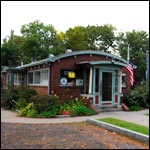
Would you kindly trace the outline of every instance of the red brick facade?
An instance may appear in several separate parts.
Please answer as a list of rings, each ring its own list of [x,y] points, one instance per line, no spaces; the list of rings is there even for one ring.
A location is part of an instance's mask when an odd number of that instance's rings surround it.
[[[110,58],[106,58],[106,56],[98,55],[92,55],[88,54],[86,55],[81,55],[66,57],[56,61],[57,62],[52,63],[50,67],[50,94],[51,92],[52,91],[59,96],[62,100],[66,100],[70,99],[71,95],[73,98],[78,97],[79,97],[81,93],[81,88],[83,88],[79,86],[67,87],[61,87],[60,84],[60,70],[63,69],[71,69],[81,71],[79,66],[76,66],[75,64],[80,62],[89,61],[107,61],[112,59]],[[127,92],[130,88],[129,77],[126,78],[128,78],[127,86],[128,87],[123,89],[123,92]],[[124,71],[126,71],[125,69]],[[128,77],[128,74],[127,75]]]
[[[61,71],[63,69],[70,70],[68,69],[77,71],[80,73],[84,72],[83,71],[83,69],[80,65],[76,65],[77,63],[84,62],[106,61],[112,62],[112,56],[106,55],[103,54],[103,55],[98,54],[98,52],[94,52],[92,53],[83,53],[81,54],[75,53],[72,55],[68,55],[65,57],[55,57],[54,61],[49,61],[49,58],[47,62],[46,62],[39,64],[31,65],[29,64],[26,68],[27,73],[30,71],[37,70],[41,69],[48,68],[50,74],[49,75],[49,87],[47,86],[35,85],[29,86],[31,87],[41,94],[49,94],[53,92],[59,96],[62,101],[68,101],[69,99],[79,97],[83,88],[83,86],[62,86],[60,85]],[[122,65],[122,71],[127,74],[126,75],[127,78],[126,87],[122,88],[122,93],[125,93],[130,90],[131,86],[130,85],[130,75],[128,71]],[[118,96],[116,94],[115,99],[116,104],[118,100]],[[116,59],[115,62],[119,62],[122,60]],[[98,97],[96,97],[96,105],[98,102]]]

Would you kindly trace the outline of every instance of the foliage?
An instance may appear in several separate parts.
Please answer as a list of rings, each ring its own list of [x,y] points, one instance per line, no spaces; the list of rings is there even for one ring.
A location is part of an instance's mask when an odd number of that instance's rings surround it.
[[[22,48],[21,45],[22,47],[23,38],[20,36],[18,36],[14,35],[14,31],[12,29],[9,37],[8,35],[8,38],[4,39],[3,42],[2,46],[1,47],[1,65],[3,66],[7,66],[12,67],[20,65],[22,60],[21,55]]]
[[[26,107],[22,108],[19,114],[19,116],[27,116],[27,113],[29,117],[32,109],[33,110],[34,109],[35,111],[34,104],[32,103],[28,103],[28,105]],[[33,112],[32,113],[33,115]]]
[[[78,116],[87,115],[91,115],[96,114],[96,112],[90,108],[88,103],[86,102],[88,101],[83,101],[80,99],[76,100],[71,100],[68,102],[67,102],[60,106],[60,112],[58,113],[62,114],[67,115],[65,114],[69,115],[68,114],[72,116]]]
[[[130,53],[130,62],[136,65],[137,67],[137,69],[135,69],[135,81],[136,83],[140,83],[144,78],[145,80],[146,64],[146,54],[149,49],[149,35],[144,31],[137,31],[133,30],[132,32],[120,33],[118,35],[116,39],[118,47],[120,54],[123,58],[127,59],[127,53],[128,45],[129,43]]]
[[[8,89],[4,91],[6,93],[3,93],[2,100],[3,100],[5,104],[5,108],[6,107],[9,109],[17,109],[15,108],[19,109],[27,105],[28,101],[29,101],[30,97],[37,94],[35,90],[31,89],[28,87],[19,87],[12,86],[8,87]]]
[[[38,117],[36,116],[38,115],[36,110],[34,109],[29,109],[26,116],[32,118]]]
[[[108,50],[111,46],[111,48],[114,47],[115,36],[114,32],[116,29],[112,25],[108,24],[107,24],[103,26],[87,26],[86,30],[87,34],[86,33],[88,40],[88,48],[90,49],[103,51],[108,52]]]
[[[142,85],[136,86],[131,90],[130,91],[130,92],[125,95],[123,99],[124,103],[126,103],[127,106],[130,107],[132,106],[143,107],[149,108],[149,88],[148,83],[143,83]]]
[[[30,98],[30,104],[32,101],[34,105],[36,110],[38,111],[38,113],[44,112],[52,109],[55,108],[59,107],[59,98],[57,96],[53,95],[45,95],[39,94],[37,95],[36,95]]]
[[[87,41],[86,28],[81,26],[76,26],[78,27],[71,28],[70,27],[68,31],[67,29],[65,36],[65,39],[64,39],[66,47],[73,50],[73,51],[80,50],[84,50],[88,48],[87,45]]]
[[[45,111],[42,112],[38,115],[41,117],[49,118],[56,117],[56,116],[58,113],[58,109],[56,108],[52,108],[52,109]]]
[[[138,111],[142,109],[138,106],[130,106],[129,109],[130,110],[134,111]]]
[[[16,105],[14,107],[17,109],[21,109],[27,106],[28,104],[26,100],[27,99],[21,98],[19,98],[19,99],[15,101],[13,99],[12,102]]]
[[[13,30],[11,30],[10,34],[11,35],[4,39],[1,48],[1,66],[7,66],[12,67],[20,65],[21,62],[28,63],[32,61],[39,60],[47,58],[50,53],[57,55],[65,52],[65,49],[80,50],[87,50],[89,49],[102,51],[106,52],[110,52],[114,54],[118,54],[125,59],[127,59],[127,55],[128,43],[130,47],[130,61],[138,67],[135,70],[135,81],[137,85],[145,78],[146,66],[146,54],[149,49],[149,34],[144,31],[136,31],[134,30],[130,32],[117,32],[115,27],[109,24],[106,24],[102,26],[95,25],[91,26],[89,25],[86,27],[81,26],[77,26],[73,28],[69,28],[66,32],[62,32],[58,33],[54,26],[50,25],[46,25],[38,20],[35,21],[30,23],[22,25],[21,30],[21,36],[15,35]]]
[[[149,135],[149,127],[144,126],[129,122],[123,121],[118,119],[112,118],[101,118],[103,119],[98,119],[98,120],[108,123],[118,126],[128,129],[134,131],[144,134]]]
[[[92,109],[88,108],[87,107],[83,105],[83,106],[76,107],[75,109],[77,116],[90,115],[94,115],[95,113]]]

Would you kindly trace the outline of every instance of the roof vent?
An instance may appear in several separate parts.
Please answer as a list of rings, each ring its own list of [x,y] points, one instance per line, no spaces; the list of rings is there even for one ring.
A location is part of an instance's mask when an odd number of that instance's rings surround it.
[[[53,54],[49,54],[49,58],[51,58],[55,56]]]
[[[66,54],[71,53],[73,51],[71,49],[67,49],[66,52]]]

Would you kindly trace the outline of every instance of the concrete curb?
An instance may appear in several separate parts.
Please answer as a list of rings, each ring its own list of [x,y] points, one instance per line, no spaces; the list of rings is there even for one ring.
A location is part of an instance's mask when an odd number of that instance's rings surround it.
[[[131,130],[120,127],[113,125],[100,121],[93,119],[87,119],[86,121],[93,124],[97,125],[101,127],[109,130],[112,131],[120,133],[124,135],[132,137],[143,142],[148,142],[149,144],[149,136],[144,134],[139,133],[134,131],[131,131]]]

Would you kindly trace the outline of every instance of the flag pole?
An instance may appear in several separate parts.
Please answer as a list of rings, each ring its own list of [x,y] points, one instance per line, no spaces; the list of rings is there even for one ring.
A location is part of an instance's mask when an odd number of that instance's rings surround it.
[[[129,64],[129,51],[130,47],[129,49],[129,44],[128,45],[127,56],[127,60]]]

